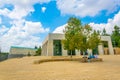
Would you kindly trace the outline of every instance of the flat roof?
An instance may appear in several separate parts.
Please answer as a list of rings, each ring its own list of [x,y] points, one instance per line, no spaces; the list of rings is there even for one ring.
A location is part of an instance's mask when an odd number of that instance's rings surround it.
[[[10,47],[13,48],[22,49],[26,49],[37,50],[35,48],[31,48],[25,47],[13,46]]]

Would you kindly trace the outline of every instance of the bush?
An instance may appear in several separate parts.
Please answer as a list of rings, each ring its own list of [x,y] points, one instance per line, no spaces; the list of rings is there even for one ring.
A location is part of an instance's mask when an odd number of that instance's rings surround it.
[[[27,56],[31,56],[30,52],[29,54],[28,52]]]
[[[2,61],[8,59],[8,54],[10,53],[0,53],[0,61]]]

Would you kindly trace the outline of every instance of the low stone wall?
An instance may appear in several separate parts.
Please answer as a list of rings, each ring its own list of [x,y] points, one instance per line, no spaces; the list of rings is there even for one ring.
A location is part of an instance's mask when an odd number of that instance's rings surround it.
[[[118,47],[114,48],[114,51],[116,55],[120,55],[120,48],[116,48]]]
[[[50,62],[61,61],[78,61],[83,63],[88,62],[102,62],[103,61],[102,58],[94,58],[90,59],[86,58],[61,58],[55,57],[57,58],[47,59],[37,60],[32,63],[37,64],[38,64],[46,62]]]
[[[116,47],[114,49],[114,54],[116,55],[120,55],[120,48]],[[108,48],[104,48],[104,55],[109,55],[109,51]]]
[[[108,48],[104,48],[104,55],[109,55],[109,51]]]

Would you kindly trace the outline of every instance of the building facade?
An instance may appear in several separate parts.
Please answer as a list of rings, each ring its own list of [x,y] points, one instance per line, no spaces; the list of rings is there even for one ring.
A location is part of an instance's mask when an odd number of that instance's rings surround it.
[[[11,46],[10,51],[8,58],[21,57],[28,55],[34,55],[36,53],[36,49],[32,48],[22,47]]]
[[[49,33],[47,37],[45,39],[42,44],[42,54],[40,55],[45,56],[65,56],[69,55],[69,51],[65,50],[64,49],[61,41],[64,39],[65,39],[65,38],[64,34],[50,33]],[[104,41],[106,41],[108,43],[109,53],[110,55],[114,54],[113,48],[110,36],[101,36],[101,40]],[[104,48],[102,44],[101,43],[98,47],[98,52],[100,55],[104,54]],[[80,51],[75,50],[74,52],[75,54],[73,55],[80,55]]]

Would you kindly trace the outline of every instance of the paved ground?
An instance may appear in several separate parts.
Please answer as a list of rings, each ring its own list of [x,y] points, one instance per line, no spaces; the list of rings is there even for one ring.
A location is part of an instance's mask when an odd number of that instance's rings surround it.
[[[37,60],[44,58],[52,58],[50,57],[27,57],[14,59],[10,59],[2,62],[0,62],[0,80],[120,80],[120,55],[112,55],[114,56],[109,55],[107,56],[100,56],[98,57],[103,58],[104,62],[100,62],[86,63],[82,63],[75,61],[74,63],[74,61],[56,62],[48,62],[40,64],[33,64],[34,61]]]

